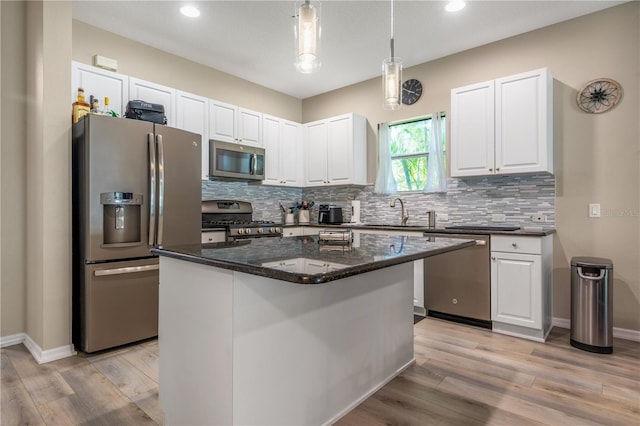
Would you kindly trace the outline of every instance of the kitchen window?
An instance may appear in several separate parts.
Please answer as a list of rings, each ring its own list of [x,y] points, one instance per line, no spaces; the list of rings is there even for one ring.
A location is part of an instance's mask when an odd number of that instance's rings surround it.
[[[445,114],[440,112],[441,140],[438,145],[441,150],[441,162],[436,158],[430,159],[429,145],[430,135],[433,130],[432,121],[432,116],[423,117],[394,123],[389,123],[388,130],[391,169],[396,185],[397,192],[413,192],[425,190],[428,176],[430,180],[433,174],[429,172],[429,167],[437,168],[441,167],[443,176],[446,165]]]

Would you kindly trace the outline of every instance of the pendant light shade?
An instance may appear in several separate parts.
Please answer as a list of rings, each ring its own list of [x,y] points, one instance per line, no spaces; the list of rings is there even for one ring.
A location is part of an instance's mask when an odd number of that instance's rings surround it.
[[[402,64],[402,60],[395,57],[391,57],[384,60],[382,65],[383,83],[383,107],[386,109],[397,109],[401,107]]]
[[[401,100],[402,88],[402,60],[394,56],[393,20],[394,22],[393,7],[393,0],[391,0],[391,28],[390,51],[390,57],[384,60],[382,66],[383,101],[383,108],[388,109],[399,109],[402,104]]]
[[[295,23],[294,27],[295,37],[296,54],[294,63],[298,71],[305,74],[314,72],[321,67],[319,56],[321,32],[320,21],[320,2],[313,2],[306,0],[296,8]]]

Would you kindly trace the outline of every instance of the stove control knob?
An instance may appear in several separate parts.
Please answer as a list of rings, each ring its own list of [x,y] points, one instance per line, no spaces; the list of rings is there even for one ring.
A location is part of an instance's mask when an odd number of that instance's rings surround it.
[[[263,228],[259,228],[258,227],[257,232],[260,234],[264,233],[264,229]]]
[[[277,227],[275,229],[274,227],[274,232],[277,233],[281,233],[281,228]]]
[[[247,235],[252,233],[252,232],[251,228],[245,228],[245,234],[247,234]]]
[[[237,233],[241,235],[244,234],[244,229],[240,228],[237,230]]]

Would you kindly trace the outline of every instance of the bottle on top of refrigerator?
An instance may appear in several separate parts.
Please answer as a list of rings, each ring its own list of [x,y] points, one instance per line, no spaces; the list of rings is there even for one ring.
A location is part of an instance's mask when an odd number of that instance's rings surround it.
[[[84,93],[84,89],[78,88],[77,96],[77,100],[72,105],[72,123],[77,123],[80,118],[90,112],[90,106],[85,100]]]

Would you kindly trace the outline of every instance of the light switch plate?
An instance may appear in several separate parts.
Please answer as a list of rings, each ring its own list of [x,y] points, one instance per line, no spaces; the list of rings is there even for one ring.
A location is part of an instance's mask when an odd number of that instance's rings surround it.
[[[589,217],[592,218],[597,218],[601,217],[600,208],[600,204],[598,203],[592,203],[590,204],[589,205]]]

